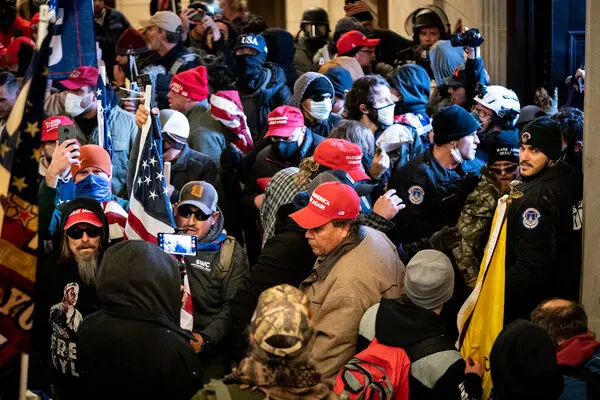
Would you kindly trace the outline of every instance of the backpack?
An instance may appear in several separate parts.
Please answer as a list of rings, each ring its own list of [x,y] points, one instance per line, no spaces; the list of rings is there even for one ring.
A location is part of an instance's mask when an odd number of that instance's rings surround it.
[[[358,354],[345,365],[338,374],[333,391],[340,395],[340,399],[351,400],[408,400],[408,380],[410,363],[404,349],[383,345],[374,338],[368,348]]]
[[[222,243],[219,256],[219,260],[217,268],[217,277],[222,281],[227,275],[231,267],[236,241],[232,236],[227,236]]]

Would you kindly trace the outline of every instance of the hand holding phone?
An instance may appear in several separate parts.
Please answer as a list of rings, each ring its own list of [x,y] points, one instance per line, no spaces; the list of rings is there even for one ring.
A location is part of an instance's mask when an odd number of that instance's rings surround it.
[[[59,126],[59,144],[63,143],[67,140],[76,139],[76,137],[77,131],[75,126],[73,125],[63,125]]]
[[[79,157],[80,156],[79,149],[79,144],[76,139],[72,138],[73,139],[66,139],[56,147],[52,157],[52,160],[47,170],[45,180],[47,185],[52,188],[56,188],[59,177],[64,179],[68,177],[70,173],[72,164],[80,164]]]
[[[196,255],[197,237],[192,235],[162,233],[158,233],[158,244],[166,253],[176,255]]]

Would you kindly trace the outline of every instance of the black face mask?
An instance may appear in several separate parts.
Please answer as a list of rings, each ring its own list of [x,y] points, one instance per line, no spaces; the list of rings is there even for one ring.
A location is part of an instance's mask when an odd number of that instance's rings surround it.
[[[238,77],[253,77],[259,74],[262,70],[263,66],[265,62],[265,57],[260,57],[263,55],[259,54],[256,55],[235,55],[236,62],[235,71]]]
[[[281,141],[272,143],[272,149],[275,156],[278,160],[287,160],[291,159],[298,150],[299,146],[298,141],[290,142]]]

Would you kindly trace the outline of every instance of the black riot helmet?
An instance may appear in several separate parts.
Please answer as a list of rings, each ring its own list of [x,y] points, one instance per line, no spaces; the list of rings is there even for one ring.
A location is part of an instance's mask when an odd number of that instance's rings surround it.
[[[330,27],[329,23],[328,14],[326,10],[322,8],[318,7],[312,7],[304,11],[301,22],[300,28],[306,32],[309,37],[328,37],[330,32]],[[315,26],[326,25],[326,31],[323,35],[319,33],[317,29],[310,30],[305,30],[305,27],[311,25]]]
[[[415,44],[419,44],[419,38],[420,30],[425,27],[437,27],[440,33],[440,40],[447,40],[450,34],[450,26],[448,18],[444,11],[438,7],[433,5],[429,5],[417,9],[410,14],[405,22],[405,29],[408,35],[412,35]]]

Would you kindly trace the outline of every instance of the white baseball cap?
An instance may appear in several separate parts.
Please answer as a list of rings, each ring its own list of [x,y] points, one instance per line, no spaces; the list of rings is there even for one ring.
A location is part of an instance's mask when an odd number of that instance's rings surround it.
[[[161,131],[169,135],[172,139],[181,143],[185,143],[189,136],[190,129],[188,120],[181,112],[169,109],[160,110],[159,118],[161,125]]]
[[[159,11],[152,16],[150,20],[144,20],[140,21],[141,26],[145,28],[153,26],[156,26],[166,31],[171,32],[176,32],[182,29],[181,26],[182,25],[181,20],[178,15],[170,11]]]

